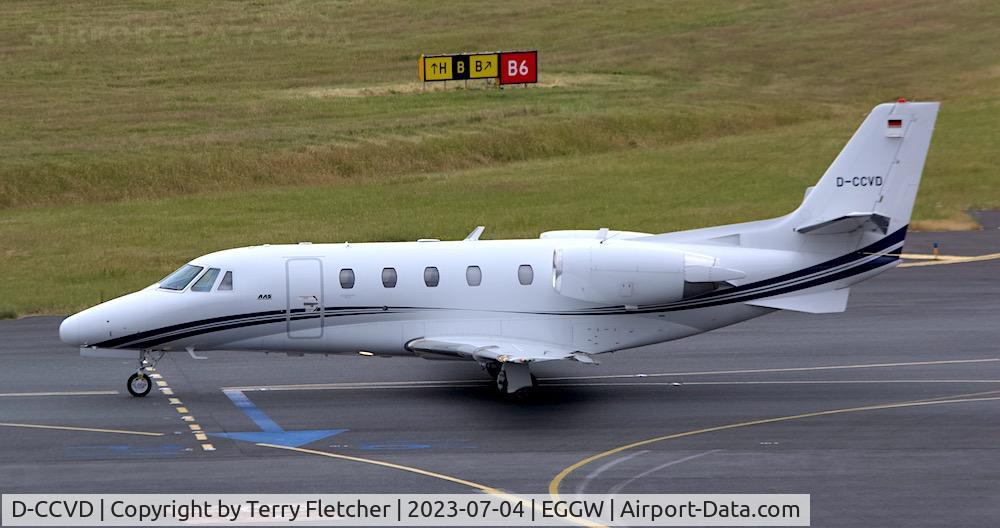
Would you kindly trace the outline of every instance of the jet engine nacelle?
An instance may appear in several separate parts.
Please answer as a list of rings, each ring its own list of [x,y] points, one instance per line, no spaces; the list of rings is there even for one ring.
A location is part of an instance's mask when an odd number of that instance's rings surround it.
[[[556,249],[553,256],[553,286],[558,293],[571,298],[591,302],[630,306],[637,306],[675,301],[703,294],[717,289],[732,287],[730,281],[741,279],[747,276],[742,271],[720,267],[718,258],[698,253],[692,253],[651,243],[622,240],[591,245]]]
[[[648,243],[617,241],[613,243],[596,244],[582,247],[568,247],[555,250],[553,260],[553,286],[559,294],[584,301],[622,305],[639,305],[678,300],[684,296],[684,282],[685,254]]]

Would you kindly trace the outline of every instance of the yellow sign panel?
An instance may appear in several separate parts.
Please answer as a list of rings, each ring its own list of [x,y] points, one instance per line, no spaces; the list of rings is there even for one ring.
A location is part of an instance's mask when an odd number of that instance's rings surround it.
[[[470,55],[468,58],[468,77],[473,79],[484,78],[494,78],[498,77],[498,54],[486,54],[484,55]]]
[[[452,57],[447,56],[441,57],[423,57],[423,76],[422,80],[426,81],[445,80],[449,80],[453,78],[454,74],[452,66]]]
[[[420,56],[418,66],[420,79],[425,82],[459,80],[517,78],[507,83],[535,82],[534,66],[535,62],[534,57],[535,51],[510,53],[490,52],[466,53],[447,55]],[[514,64],[517,60],[520,70],[508,72],[499,62]]]

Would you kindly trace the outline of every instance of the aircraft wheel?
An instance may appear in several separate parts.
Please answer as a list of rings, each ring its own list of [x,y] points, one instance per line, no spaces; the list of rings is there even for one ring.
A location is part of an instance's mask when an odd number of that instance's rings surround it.
[[[507,375],[505,371],[501,369],[498,372],[496,376],[496,387],[501,395],[506,395],[508,386]]]
[[[134,397],[144,397],[150,392],[152,384],[150,378],[145,373],[137,372],[129,376],[127,383],[127,391]]]

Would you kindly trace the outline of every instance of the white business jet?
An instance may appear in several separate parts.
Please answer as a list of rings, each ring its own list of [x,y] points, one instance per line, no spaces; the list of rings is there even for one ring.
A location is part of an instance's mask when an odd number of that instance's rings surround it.
[[[139,358],[139,367],[126,384],[132,396],[144,396],[152,387],[144,369],[172,351],[221,350],[396,356],[477,361],[494,379],[500,392],[507,395],[532,386],[531,363],[566,359],[591,364],[599,354],[683,338],[780,310],[820,313],[845,311],[850,286],[897,266],[939,107],[938,103],[901,101],[876,106],[795,212],[775,219],[664,234],[606,230],[545,231],[537,240],[480,240],[481,226],[460,241],[419,240],[415,242],[267,245],[225,250],[198,257],[154,285],[75,314],[60,324],[61,340],[79,346],[83,356]]]

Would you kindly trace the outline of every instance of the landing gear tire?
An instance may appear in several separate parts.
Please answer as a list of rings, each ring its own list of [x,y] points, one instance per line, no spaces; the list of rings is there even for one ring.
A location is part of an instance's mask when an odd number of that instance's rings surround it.
[[[496,387],[500,395],[507,395],[508,381],[506,372],[502,369],[498,369],[495,379]]]
[[[127,383],[127,391],[134,397],[144,397],[150,392],[152,385],[150,378],[144,373],[140,372],[136,372],[129,377]]]
[[[535,378],[530,372],[528,364],[524,363],[504,363],[499,365],[495,378],[495,386],[498,393],[503,397],[522,398],[528,394],[534,386],[536,382]]]

